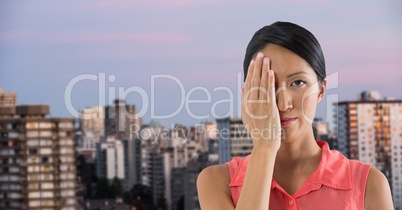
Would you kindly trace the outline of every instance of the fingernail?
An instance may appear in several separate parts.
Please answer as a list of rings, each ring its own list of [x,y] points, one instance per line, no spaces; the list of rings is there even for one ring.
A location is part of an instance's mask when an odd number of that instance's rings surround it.
[[[260,51],[257,55],[257,60],[261,60],[263,56],[263,55]]]
[[[263,65],[265,66],[268,65],[268,58],[266,56],[263,61]]]
[[[250,67],[254,65],[254,59],[252,59],[250,63]]]
[[[274,74],[272,70],[269,70],[269,76],[272,77],[274,76]]]

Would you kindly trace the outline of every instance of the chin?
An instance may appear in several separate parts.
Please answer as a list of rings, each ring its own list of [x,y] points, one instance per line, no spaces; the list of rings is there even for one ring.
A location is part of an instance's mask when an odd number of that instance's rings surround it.
[[[288,142],[292,142],[292,141],[300,139],[300,135],[295,134],[297,133],[291,132],[295,129],[289,129],[283,128],[281,135],[281,141],[284,143]]]

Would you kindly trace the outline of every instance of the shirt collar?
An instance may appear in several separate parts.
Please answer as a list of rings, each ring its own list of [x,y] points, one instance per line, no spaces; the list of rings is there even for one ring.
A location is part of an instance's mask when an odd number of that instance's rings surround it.
[[[330,150],[328,143],[324,141],[318,140],[317,143],[322,149],[321,159],[318,167],[316,171],[308,177],[306,181],[303,185],[307,184],[311,190],[315,190],[319,189],[323,185],[336,189],[344,190],[348,190],[352,189],[351,178],[351,173],[348,159],[342,155],[339,151],[334,150]],[[229,185],[230,187],[235,186],[239,186],[243,185],[245,175],[250,155],[248,155],[240,161],[239,167],[231,181]],[[277,187],[278,189],[279,185],[274,179],[271,185],[271,189]]]
[[[318,140],[317,143],[322,149],[322,155],[320,163],[317,169],[307,180],[313,183],[320,183],[327,186],[335,189],[348,190],[352,189],[351,176],[351,171],[349,161],[343,154],[336,150],[330,150],[328,143],[324,141]]]

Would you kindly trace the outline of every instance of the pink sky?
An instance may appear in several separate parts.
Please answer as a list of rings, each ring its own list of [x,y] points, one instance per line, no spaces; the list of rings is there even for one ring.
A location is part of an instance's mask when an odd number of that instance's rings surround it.
[[[236,91],[237,85],[237,73],[241,72],[245,47],[255,31],[262,27],[278,20],[289,21],[302,25],[315,34],[323,49],[326,60],[328,73],[339,72],[337,93],[340,100],[354,100],[359,91],[375,89],[380,90],[383,96],[392,96],[402,99],[402,41],[402,18],[401,3],[394,1],[366,2],[311,0],[265,1],[217,1],[175,0],[171,1],[153,0],[123,1],[62,1],[22,2],[8,1],[0,3],[0,84],[5,90],[18,92],[20,103],[43,103],[51,105],[52,114],[56,116],[69,116],[64,104],[63,96],[65,87],[72,78],[82,74],[97,74],[101,72],[116,75],[116,82],[107,85],[128,87],[136,85],[149,92],[151,75],[170,74],[181,80],[187,92],[192,87],[201,86],[211,89],[222,85]],[[98,105],[96,84],[84,83],[75,88],[74,103],[77,109]],[[168,97],[177,95],[177,90],[168,88],[169,84],[161,83],[159,87],[161,98],[167,110],[179,99]],[[186,124],[191,124],[197,122],[184,113],[174,118],[162,121],[165,123],[176,122]],[[198,112],[208,113],[210,105],[195,107]],[[140,104],[137,97],[133,96],[128,99],[129,103]],[[148,115],[144,117],[145,122],[150,120]],[[164,112],[164,107],[160,107],[160,112]],[[223,97],[218,94],[215,98]]]

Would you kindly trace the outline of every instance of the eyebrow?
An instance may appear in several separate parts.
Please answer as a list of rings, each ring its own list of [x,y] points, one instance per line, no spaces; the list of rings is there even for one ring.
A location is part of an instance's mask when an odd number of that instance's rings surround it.
[[[290,78],[296,75],[301,74],[307,74],[307,75],[309,74],[303,71],[298,71],[300,72],[296,72],[288,75],[287,78]]]

